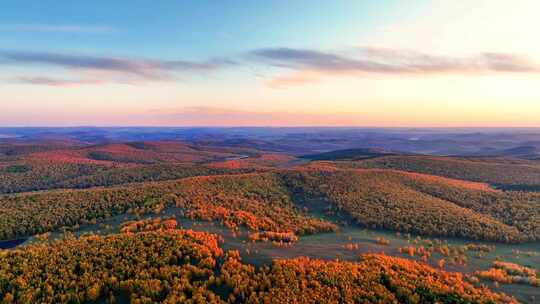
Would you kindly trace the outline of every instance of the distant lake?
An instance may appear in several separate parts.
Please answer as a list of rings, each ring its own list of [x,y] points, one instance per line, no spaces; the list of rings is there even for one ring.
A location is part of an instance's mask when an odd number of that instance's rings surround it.
[[[10,135],[4,134],[0,134],[0,139],[12,138],[16,138],[21,136],[15,135]]]
[[[225,159],[226,161],[239,160],[247,158],[249,158],[249,156],[247,155],[241,155],[239,156],[226,157]]]
[[[5,241],[0,241],[0,249],[8,249],[13,248],[23,243],[28,239],[24,238],[22,239],[11,240]]]

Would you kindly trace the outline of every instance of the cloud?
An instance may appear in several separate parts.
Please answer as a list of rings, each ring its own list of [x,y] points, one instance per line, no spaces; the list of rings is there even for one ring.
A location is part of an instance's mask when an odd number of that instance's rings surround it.
[[[86,55],[70,55],[55,53],[39,52],[17,51],[0,51],[0,57],[3,57],[8,62],[22,64],[39,64],[59,66],[67,68],[103,70],[127,73],[142,76],[150,76],[159,71],[205,71],[214,70],[233,63],[230,60],[216,59],[200,62],[181,60],[174,60],[170,61],[147,59],[132,59],[113,57],[85,56]]]
[[[236,64],[228,59],[211,59],[204,61],[174,60],[140,59],[113,57],[94,56],[78,55],[70,55],[58,53],[42,52],[16,51],[0,51],[0,64],[23,65],[38,65],[55,66],[77,71],[84,74],[98,74],[102,77],[106,77],[99,83],[110,82],[117,82],[124,83],[129,82],[152,81],[167,80],[174,79],[176,73],[200,73],[212,71]],[[34,84],[42,84],[39,81]]]
[[[61,79],[46,77],[18,77],[13,80],[13,82],[18,83],[26,84],[39,85],[59,87],[63,87],[80,85],[91,84],[100,84],[104,82],[96,79],[71,79],[73,80],[65,79]]]
[[[487,62],[489,66],[493,71],[512,72],[529,72],[536,73],[540,72],[540,66],[535,64],[531,61],[524,57],[519,56],[511,54],[497,53],[486,53],[482,54],[484,58]]]
[[[540,73],[540,66],[527,57],[509,53],[486,52],[468,56],[457,56],[439,55],[407,50],[387,48],[363,47],[342,51],[329,52],[311,49],[279,48],[269,48],[257,49],[231,58],[212,58],[207,60],[195,61],[182,59],[174,60],[148,59],[121,57],[81,55],[45,52],[0,50],[0,64],[8,65],[27,66],[39,65],[60,67],[77,73],[78,78],[71,80],[53,80],[42,76],[32,77],[20,77],[21,82],[30,84],[51,85],[57,82],[61,83],[84,84],[118,83],[139,84],[143,82],[173,80],[181,74],[203,74],[229,67],[255,63],[259,66],[272,66],[286,71],[286,73],[274,74],[267,83],[270,87],[279,88],[316,82],[329,77],[344,76],[363,76],[371,74],[410,76],[458,74],[462,75],[509,74],[522,73],[535,74]]]
[[[278,48],[269,48],[254,50],[249,55],[259,62],[277,67],[296,71],[291,75],[281,75],[276,77],[268,83],[272,86],[276,85],[301,84],[318,79],[324,76],[341,75],[386,74],[401,75],[466,74],[523,73],[540,73],[540,66],[528,58],[514,54],[485,52],[468,57],[457,57],[434,55],[420,52],[396,49],[373,48],[365,47],[356,49],[352,52],[343,53],[337,52],[328,52],[306,49]]]
[[[110,33],[115,31],[115,29],[111,27],[107,26],[89,25],[71,25],[35,24],[0,24],[0,31],[7,32],[39,32],[62,33],[76,33],[97,34]]]

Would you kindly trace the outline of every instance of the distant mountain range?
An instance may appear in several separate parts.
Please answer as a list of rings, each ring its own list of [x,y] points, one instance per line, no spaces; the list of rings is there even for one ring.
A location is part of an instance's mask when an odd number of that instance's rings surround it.
[[[208,146],[240,148],[284,153],[297,156],[316,154],[339,150],[349,150],[368,154],[380,151],[397,151],[404,153],[421,154],[443,156],[447,155],[460,156],[504,156],[531,159],[540,158],[540,129],[448,129],[374,128],[265,128],[257,127],[213,128],[196,128],[180,127],[176,128],[146,127],[116,127],[112,128],[84,127],[72,128],[0,128],[0,144],[19,144],[30,143],[34,144],[67,143],[71,145],[82,145],[164,140],[185,142],[195,146]],[[364,149],[377,149],[368,152]]]

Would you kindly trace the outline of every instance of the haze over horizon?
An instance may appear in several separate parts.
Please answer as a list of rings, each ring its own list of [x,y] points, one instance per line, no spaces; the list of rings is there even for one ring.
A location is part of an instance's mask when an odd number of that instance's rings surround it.
[[[540,22],[537,16],[540,3],[532,0],[498,1],[475,0],[463,2],[441,1],[272,1],[262,5],[257,1],[161,1],[157,3],[138,1],[95,1],[86,3],[61,1],[17,1],[7,0],[0,13],[0,126],[299,126],[420,127],[540,127],[540,111],[538,83],[540,76],[540,42],[534,38]]]

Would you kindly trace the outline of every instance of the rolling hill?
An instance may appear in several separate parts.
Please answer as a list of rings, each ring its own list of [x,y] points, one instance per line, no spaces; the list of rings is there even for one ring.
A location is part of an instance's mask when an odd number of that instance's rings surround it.
[[[540,239],[540,214],[539,195],[532,193],[510,193],[493,190],[486,185],[421,174],[414,174],[398,171],[374,169],[367,170],[306,167],[259,173],[191,177],[171,181],[138,183],[108,188],[93,188],[85,190],[60,190],[46,191],[34,194],[18,194],[0,198],[2,208],[0,232],[3,239],[38,233],[108,217],[130,211],[150,212],[157,209],[176,206],[183,209],[187,217],[220,222],[231,227],[245,226],[255,231],[261,229],[271,231],[305,233],[335,230],[328,221],[316,219],[302,211],[303,206],[309,211],[310,201],[315,198],[324,198],[328,212],[345,214],[361,226],[427,235],[455,237],[506,242],[534,241]]]

